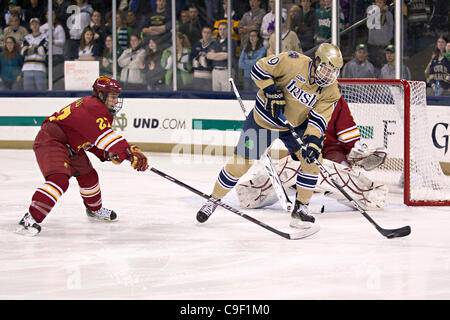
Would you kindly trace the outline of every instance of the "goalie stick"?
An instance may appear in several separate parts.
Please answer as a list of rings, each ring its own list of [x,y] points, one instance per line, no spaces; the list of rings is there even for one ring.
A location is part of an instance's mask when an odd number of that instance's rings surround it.
[[[291,240],[296,240],[304,238],[314,234],[320,230],[320,226],[314,226],[308,229],[303,230],[299,232],[293,233],[286,233],[272,227],[224,203],[198,190],[163,172],[152,167],[147,170],[149,170],[166,179],[196,194],[201,197],[218,205],[244,218],[249,221],[258,225],[286,239]]]
[[[405,226],[400,228],[394,229],[385,229],[379,226],[367,213],[334,179],[331,175],[319,161],[315,158],[314,162],[319,168],[321,171],[333,184],[352,204],[368,221],[372,223],[379,232],[384,236],[388,238],[404,237],[410,234],[411,230],[410,226]],[[279,119],[284,123],[291,133],[301,148],[305,150],[305,146],[302,141],[298,135],[295,131],[293,125],[287,120],[283,114],[280,114]]]
[[[265,153],[264,160],[265,164],[264,166],[271,181],[273,187],[283,209],[290,213],[291,213],[293,206],[292,202],[289,198],[282,184],[278,174],[268,153]],[[232,78],[230,78],[229,81],[232,87],[236,97],[245,116],[247,117],[245,107],[241,98],[238,90]]]

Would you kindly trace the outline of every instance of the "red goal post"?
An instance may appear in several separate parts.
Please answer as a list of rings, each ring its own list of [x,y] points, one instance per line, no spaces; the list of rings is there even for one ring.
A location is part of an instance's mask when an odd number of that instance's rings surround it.
[[[426,84],[420,81],[369,79],[338,79],[341,93],[348,103],[356,123],[360,129],[361,140],[372,147],[385,147],[389,153],[385,163],[372,174],[374,179],[381,181],[394,188],[403,185],[404,203],[409,206],[450,206],[450,178],[443,173],[434,149],[428,123],[426,99]]]

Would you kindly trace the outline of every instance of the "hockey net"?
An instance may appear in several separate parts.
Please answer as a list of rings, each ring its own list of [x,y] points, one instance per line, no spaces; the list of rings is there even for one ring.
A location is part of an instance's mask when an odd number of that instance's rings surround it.
[[[341,93],[348,103],[355,121],[359,128],[362,141],[373,147],[383,147],[387,149],[388,155],[384,164],[370,173],[373,179],[389,185],[403,185],[404,201],[405,205],[450,205],[450,177],[446,176],[443,172],[434,149],[428,122],[426,100],[426,87],[424,82],[400,80],[351,79],[339,79],[339,85]]]

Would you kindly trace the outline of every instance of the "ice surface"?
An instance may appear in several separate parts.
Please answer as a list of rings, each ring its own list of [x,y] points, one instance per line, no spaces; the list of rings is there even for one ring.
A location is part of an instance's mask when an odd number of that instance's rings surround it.
[[[137,173],[126,163],[119,166],[109,163],[102,163],[90,156],[99,174],[104,205],[115,210],[120,219],[117,223],[93,222],[86,217],[75,179],[71,179],[71,186],[42,225],[42,231],[37,237],[29,238],[12,233],[17,223],[27,210],[34,190],[44,182],[31,150],[0,150],[1,179],[0,190],[0,299],[307,299],[450,299],[450,207],[406,207],[401,204],[401,194],[391,194],[388,209],[369,213],[382,228],[394,228],[410,225],[413,231],[407,238],[385,239],[358,211],[353,211],[331,199],[315,195],[312,202],[315,206],[325,202],[326,212],[315,216],[322,230],[310,238],[294,241],[286,240],[222,208],[218,209],[206,224],[196,223],[195,216],[204,199],[150,172]],[[225,159],[220,157],[191,157],[177,158],[169,155],[149,154],[150,165],[200,190],[209,193]],[[232,193],[223,201],[276,228],[288,231],[289,217],[277,203],[265,209],[252,210],[239,208],[236,196]]]

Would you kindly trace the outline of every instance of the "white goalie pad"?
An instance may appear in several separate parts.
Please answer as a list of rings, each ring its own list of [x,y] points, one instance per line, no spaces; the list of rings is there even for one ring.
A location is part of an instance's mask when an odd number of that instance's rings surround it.
[[[368,171],[372,170],[378,167],[384,163],[387,156],[387,150],[384,148],[371,148],[364,144],[359,141],[358,140],[347,156],[347,159],[352,166],[359,166],[363,168]]]
[[[367,178],[364,174],[328,160],[324,159],[323,164],[326,169],[330,173],[337,183],[344,187],[347,193],[365,210],[382,210],[385,206],[388,190],[387,186],[382,184],[378,184]],[[256,164],[257,168],[247,179],[239,182],[235,187],[236,192],[241,206],[248,208],[258,208],[275,203],[278,199],[271,182],[263,166]],[[300,162],[292,160],[290,156],[280,160],[274,164],[284,188],[288,190],[293,186],[295,186],[297,175],[300,169]],[[331,182],[326,180],[321,173],[315,191],[322,192],[326,195],[334,198],[344,204],[353,208],[353,206]]]

